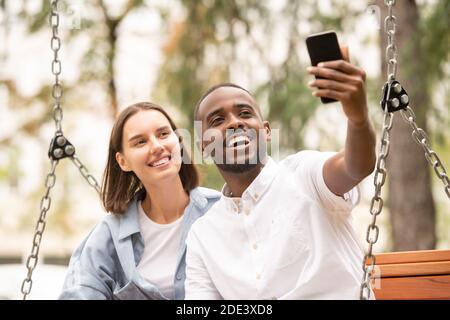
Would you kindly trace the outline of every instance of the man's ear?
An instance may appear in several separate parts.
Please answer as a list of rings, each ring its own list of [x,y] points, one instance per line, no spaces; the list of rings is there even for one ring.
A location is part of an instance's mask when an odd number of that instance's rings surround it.
[[[117,162],[123,171],[127,172],[131,171],[131,168],[129,166],[127,161],[123,155],[119,152],[117,152],[115,156]]]
[[[202,141],[198,141],[197,140],[196,145],[201,154],[202,159],[204,159],[208,157],[209,156],[204,153],[205,150],[204,145]]]
[[[202,141],[198,140],[196,142],[196,146],[201,153],[203,153],[203,149],[204,150]]]
[[[263,125],[265,130],[266,136],[266,141],[271,141],[271,130],[270,125],[268,121],[263,121]]]

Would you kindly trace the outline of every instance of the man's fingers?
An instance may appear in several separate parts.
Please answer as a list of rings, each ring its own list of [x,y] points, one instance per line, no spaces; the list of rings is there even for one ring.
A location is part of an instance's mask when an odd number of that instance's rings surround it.
[[[343,57],[344,60],[348,62],[350,61],[349,56],[349,47],[347,45],[344,45],[340,46],[341,53]]]
[[[364,81],[366,77],[365,71],[344,60],[333,60],[335,61],[331,61],[323,62],[319,63],[317,67],[320,68],[327,68],[337,70],[349,75],[356,75],[362,77]]]
[[[307,69],[308,73],[315,76],[342,82],[350,82],[354,79],[353,78],[352,76],[341,71],[335,69],[322,67],[308,67]]]
[[[309,82],[308,85],[311,87],[316,87],[320,89],[331,89],[337,91],[344,92],[353,90],[352,86],[345,83],[332,80],[324,79],[317,79]]]
[[[330,89],[321,89],[312,93],[315,97],[320,97],[331,98],[340,101],[344,100],[346,98],[346,94],[342,92]]]

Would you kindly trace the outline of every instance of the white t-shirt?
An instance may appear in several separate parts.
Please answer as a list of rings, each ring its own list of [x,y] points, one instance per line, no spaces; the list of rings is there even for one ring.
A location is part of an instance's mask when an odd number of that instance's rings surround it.
[[[353,230],[350,212],[359,200],[358,188],[354,188],[342,198],[332,193],[325,184],[323,177],[323,164],[333,154],[314,151],[302,151],[285,159],[278,164],[270,159],[258,176],[239,198],[229,198],[226,185],[223,190],[224,196],[202,217],[193,224],[187,239],[187,276],[185,284],[186,299],[358,299],[362,273],[363,250]]]
[[[141,259],[137,267],[137,269],[141,276],[157,287],[166,298],[173,299],[174,293],[174,279],[176,268],[179,249],[182,236],[182,225],[183,215],[175,221],[169,224],[158,224],[151,220],[145,213],[140,202],[138,203],[139,213],[139,222],[145,246]]]

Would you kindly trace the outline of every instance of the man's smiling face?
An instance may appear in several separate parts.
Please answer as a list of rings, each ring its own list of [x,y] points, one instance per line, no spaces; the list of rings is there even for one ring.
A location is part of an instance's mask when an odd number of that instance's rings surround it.
[[[197,115],[197,119],[202,122],[202,151],[213,158],[215,163],[222,171],[235,173],[246,172],[261,164],[265,159],[267,154],[267,141],[270,140],[270,128],[267,121],[263,121],[260,110],[252,96],[244,90],[234,87],[228,86],[224,86],[216,89],[207,95],[201,102],[198,108]]]

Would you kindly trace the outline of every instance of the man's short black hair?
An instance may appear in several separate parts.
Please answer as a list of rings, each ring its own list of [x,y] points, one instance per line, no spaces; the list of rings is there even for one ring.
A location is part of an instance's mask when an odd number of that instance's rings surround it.
[[[210,94],[217,89],[218,89],[222,87],[232,87],[240,89],[246,92],[251,96],[253,95],[249,92],[249,91],[242,87],[236,84],[225,82],[227,83],[223,83],[217,84],[209,88],[202,96],[199,100],[195,108],[194,115],[194,119],[197,120],[198,120],[198,113],[199,107],[202,101]]]

